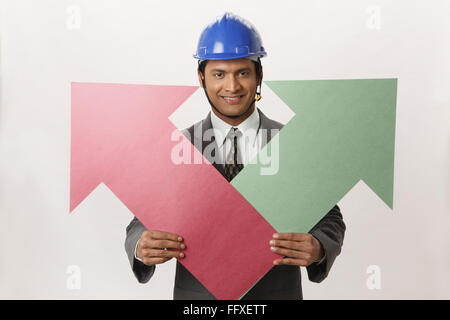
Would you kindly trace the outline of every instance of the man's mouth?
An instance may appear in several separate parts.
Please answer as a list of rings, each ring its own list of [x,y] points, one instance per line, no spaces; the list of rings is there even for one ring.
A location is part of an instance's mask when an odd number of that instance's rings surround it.
[[[236,95],[234,96],[221,96],[221,97],[226,103],[231,104],[236,104],[240,103],[242,99],[245,95]]]

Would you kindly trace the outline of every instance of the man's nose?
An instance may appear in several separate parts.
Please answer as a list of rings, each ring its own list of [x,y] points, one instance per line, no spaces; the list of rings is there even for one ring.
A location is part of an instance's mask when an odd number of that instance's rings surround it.
[[[241,88],[241,86],[239,82],[234,75],[231,75],[228,77],[227,78],[225,86],[226,91],[231,92],[236,92],[240,90]]]

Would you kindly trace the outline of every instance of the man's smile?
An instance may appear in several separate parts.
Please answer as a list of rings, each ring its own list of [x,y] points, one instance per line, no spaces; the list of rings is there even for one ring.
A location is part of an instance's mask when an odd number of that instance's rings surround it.
[[[231,104],[238,104],[240,103],[242,99],[245,95],[236,95],[232,96],[220,96],[226,103]]]

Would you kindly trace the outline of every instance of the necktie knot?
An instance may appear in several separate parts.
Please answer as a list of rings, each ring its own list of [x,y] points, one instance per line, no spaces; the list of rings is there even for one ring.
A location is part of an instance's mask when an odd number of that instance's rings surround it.
[[[242,134],[242,133],[238,128],[232,127],[228,133],[226,137],[226,139],[234,140],[235,137],[238,138],[243,135]]]

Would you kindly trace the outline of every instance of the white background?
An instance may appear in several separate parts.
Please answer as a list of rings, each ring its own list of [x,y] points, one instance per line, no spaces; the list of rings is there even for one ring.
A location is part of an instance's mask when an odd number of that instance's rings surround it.
[[[125,228],[133,215],[103,184],[69,215],[70,81],[144,84],[197,85],[196,62],[192,57],[202,27],[224,11],[231,11],[251,21],[261,33],[268,55],[263,61],[265,80],[389,78],[398,78],[397,120],[394,189],[394,211],[390,210],[362,181],[339,202],[347,227],[343,249],[326,280],[319,284],[309,282],[303,269],[304,299],[450,299],[450,269],[450,65],[450,1],[260,1],[61,1],[1,1],[0,207],[0,299],[172,299],[175,260],[157,267],[155,275],[147,285],[138,284],[132,273],[124,250]],[[196,94],[182,107],[189,111],[175,120],[183,127],[204,116],[208,108],[203,95]],[[267,87],[263,87],[263,97],[260,106],[270,116],[285,122],[289,116]],[[367,270],[372,264],[379,267],[380,289],[370,289]],[[69,266],[79,266],[80,289],[69,287],[74,275]]]

